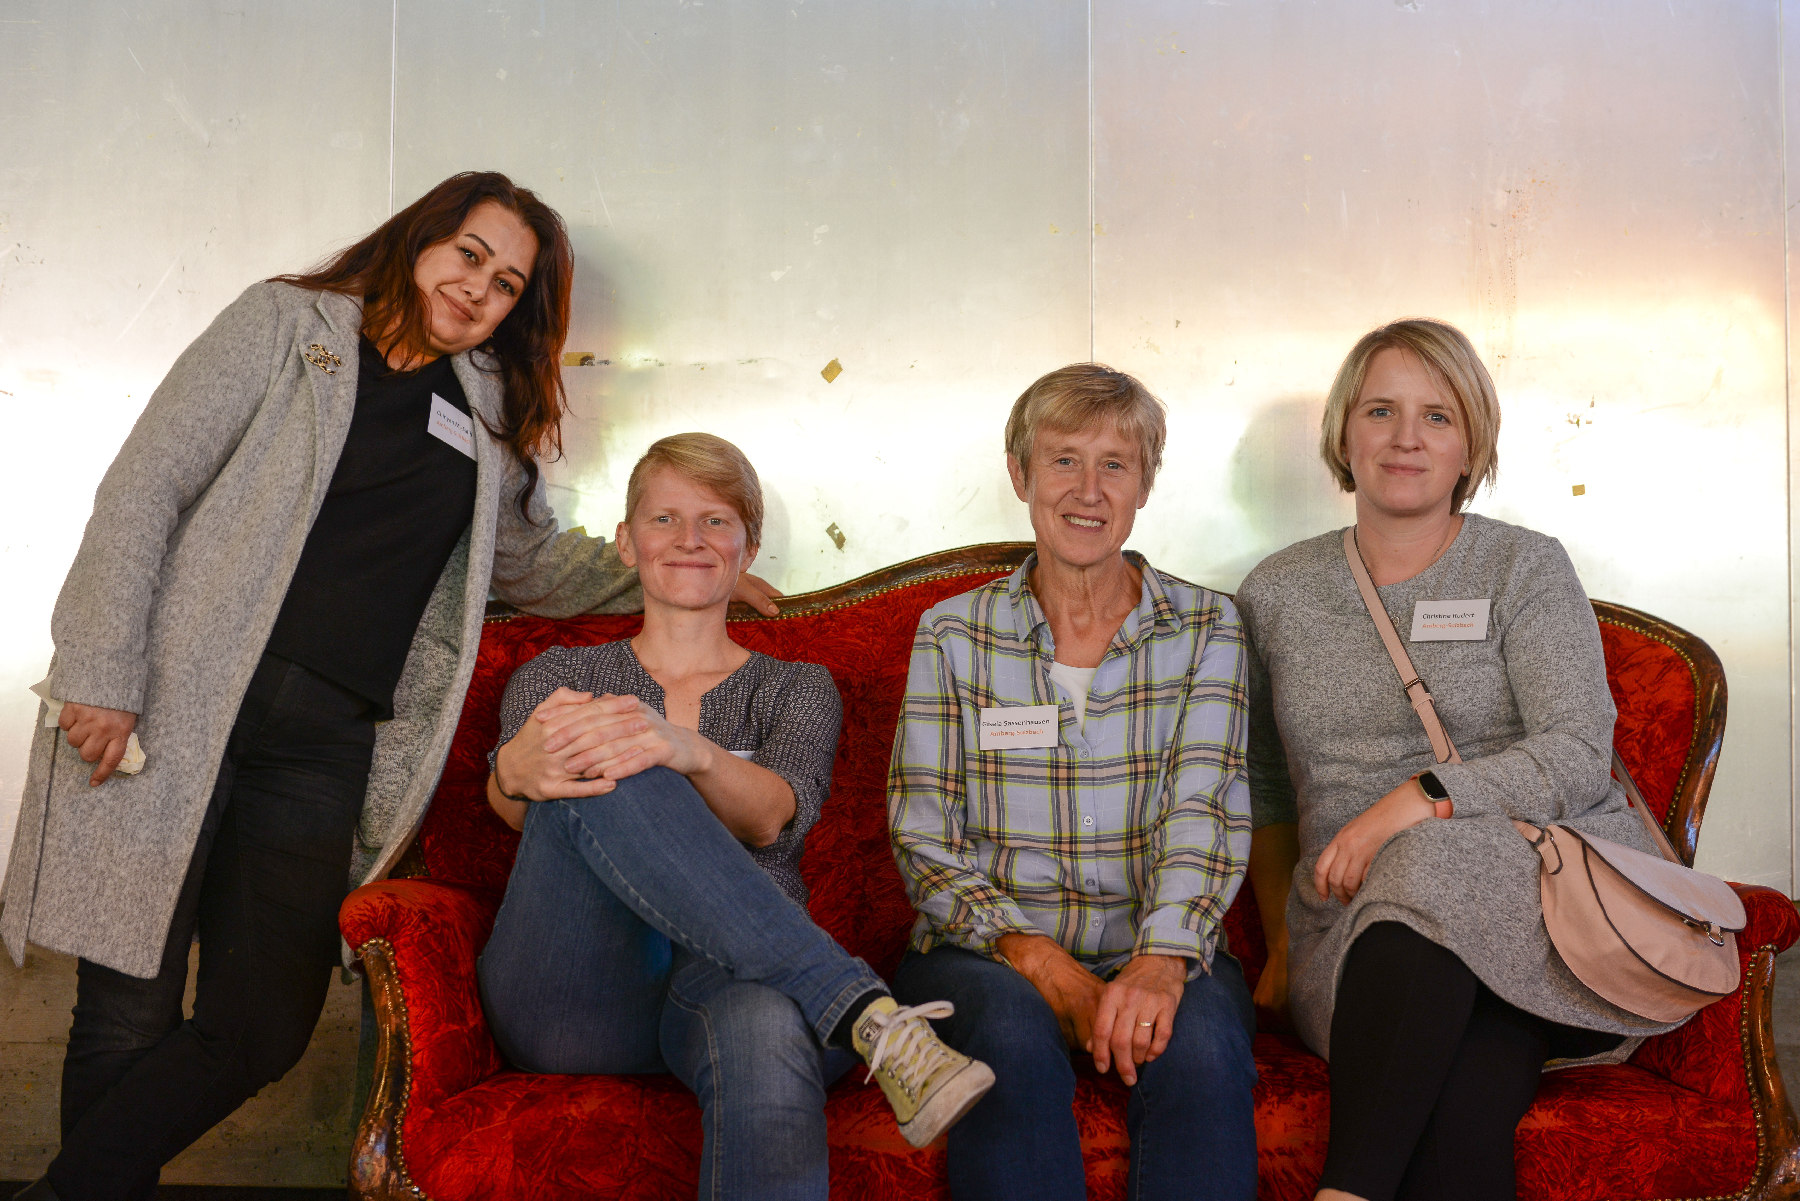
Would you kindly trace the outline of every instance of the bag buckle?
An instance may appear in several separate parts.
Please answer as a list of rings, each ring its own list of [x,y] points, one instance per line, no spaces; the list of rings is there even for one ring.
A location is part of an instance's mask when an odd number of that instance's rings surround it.
[[[1551,828],[1547,825],[1540,829],[1538,836],[1530,841],[1533,848],[1541,851],[1543,845],[1547,840],[1556,851],[1557,857],[1557,866],[1547,872],[1552,876],[1559,874],[1565,865],[1560,845],[1556,841]]]
[[[1681,919],[1685,925],[1704,934],[1713,945],[1721,947],[1725,946],[1725,941],[1722,930],[1715,923],[1696,921],[1683,915]]]

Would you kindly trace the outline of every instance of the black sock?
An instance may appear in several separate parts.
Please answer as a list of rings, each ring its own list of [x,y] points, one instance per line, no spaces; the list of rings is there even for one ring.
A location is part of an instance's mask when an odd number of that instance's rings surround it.
[[[832,1046],[851,1050],[855,1049],[853,1035],[855,1024],[868,1006],[876,1000],[889,995],[886,990],[877,988],[863,994],[854,1000],[834,1027],[827,1042]]]

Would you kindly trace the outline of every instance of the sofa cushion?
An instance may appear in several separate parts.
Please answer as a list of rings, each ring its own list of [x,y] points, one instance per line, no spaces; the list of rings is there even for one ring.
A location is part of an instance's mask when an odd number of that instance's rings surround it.
[[[434,1201],[466,1201],[527,1195],[543,1201],[584,1198],[686,1198],[696,1194],[700,1136],[698,1111],[690,1094],[671,1077],[545,1076],[507,1070],[407,1121],[404,1153],[417,1183]],[[1723,1181],[1747,1182],[1756,1164],[1756,1142],[1748,1107],[1714,1101],[1636,1067],[1574,1069],[1548,1076],[1517,1137],[1521,1161],[1519,1197],[1563,1201],[1629,1196],[1688,1197],[1714,1193]],[[1328,1107],[1325,1064],[1290,1040],[1265,1034],[1256,1039],[1260,1075],[1255,1102],[1263,1201],[1302,1201],[1310,1197],[1324,1158]],[[941,1145],[914,1152],[900,1137],[880,1092],[854,1072],[832,1091],[827,1106],[834,1198],[946,1198]],[[1079,1080],[1077,1102],[1091,1198],[1124,1198],[1128,1160],[1123,1089],[1089,1074]]]
[[[412,1021],[410,1090],[396,1134],[406,1171],[433,1201],[515,1196],[673,1198],[694,1196],[700,1139],[698,1109],[685,1088],[668,1076],[594,1077],[531,1075],[503,1068],[471,987],[473,964],[510,870],[517,838],[485,805],[486,753],[497,736],[499,700],[514,669],[551,645],[591,645],[635,634],[640,617],[591,617],[560,621],[514,616],[488,623],[451,758],[418,842],[415,861],[432,882],[396,881],[361,890],[346,907],[345,933],[356,944],[389,937]],[[1743,1060],[1743,994],[1709,1008],[1680,1032],[1648,1041],[1630,1064],[1550,1074],[1518,1133],[1521,1198],[1703,1197],[1742,1190],[1757,1171],[1757,1136]],[[733,620],[732,633],[743,645],[783,658],[821,663],[830,670],[846,705],[831,800],[809,839],[803,866],[817,922],[885,975],[897,964],[912,917],[888,846],[884,782],[913,633],[921,610],[1003,573],[977,568],[909,577],[846,605],[817,605],[770,620]],[[1694,667],[1679,647],[1647,628],[1601,621],[1618,722],[1617,742],[1647,796],[1664,815],[1684,789],[1704,796],[1705,774],[1690,780],[1691,750],[1701,740]],[[1262,1197],[1308,1199],[1323,1163],[1328,1116],[1327,1067],[1287,1036],[1259,1034],[1256,1108]],[[944,1197],[942,1144],[916,1152],[901,1140],[881,1095],[854,1073],[832,1091],[827,1106],[835,1198]],[[1123,1197],[1128,1153],[1123,1089],[1086,1073],[1078,1083],[1077,1110],[1092,1197]],[[1227,938],[1253,986],[1264,960],[1260,923],[1249,889],[1243,889],[1226,917]],[[1744,889],[1759,944],[1778,950],[1793,942],[1800,920],[1778,893]]]

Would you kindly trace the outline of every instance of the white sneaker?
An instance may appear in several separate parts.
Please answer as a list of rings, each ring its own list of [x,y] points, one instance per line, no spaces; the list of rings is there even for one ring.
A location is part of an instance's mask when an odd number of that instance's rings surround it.
[[[903,1008],[885,994],[869,1004],[852,1028],[855,1048],[869,1066],[867,1078],[877,1080],[894,1112],[903,1137],[914,1147],[926,1147],[969,1111],[994,1084],[994,1074],[986,1064],[955,1051],[939,1039],[926,1019],[949,1017],[954,1011],[953,1003],[942,1001]]]

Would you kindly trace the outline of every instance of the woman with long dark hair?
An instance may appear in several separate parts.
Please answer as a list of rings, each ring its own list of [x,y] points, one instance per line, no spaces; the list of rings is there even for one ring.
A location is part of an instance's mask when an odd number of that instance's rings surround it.
[[[471,675],[489,589],[526,610],[552,616],[637,607],[636,577],[601,540],[559,529],[544,499],[538,458],[557,452],[565,401],[557,369],[568,321],[573,256],[560,218],[536,196],[496,172],[454,175],[315,271],[252,285],[176,360],[110,467],[51,620],[55,653],[27,776],[0,927],[17,962],[28,942],[79,957],[77,999],[61,1084],[61,1151],[27,1198],[149,1198],[163,1164],[299,1060],[316,1023],[339,950],[335,913],[348,885],[384,875],[412,838],[436,784]],[[190,944],[198,934],[201,952],[193,1015],[182,1020]],[[142,741],[141,771],[115,775],[134,736]],[[772,609],[754,580],[741,593]]]

